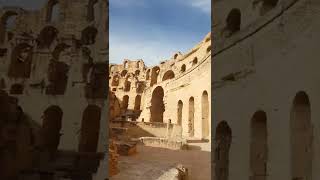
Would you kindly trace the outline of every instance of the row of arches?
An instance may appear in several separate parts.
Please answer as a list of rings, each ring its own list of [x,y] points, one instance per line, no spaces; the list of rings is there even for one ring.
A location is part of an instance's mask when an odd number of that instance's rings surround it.
[[[135,68],[140,68],[144,66],[143,61],[141,61],[141,60],[134,63],[135,64]],[[129,62],[127,61],[125,61],[123,65],[124,68],[127,69],[129,68]]]
[[[137,95],[135,98],[134,105],[134,110],[136,111],[140,111],[141,105],[141,95]],[[128,110],[129,102],[129,97],[130,96],[126,95],[124,97],[123,95],[122,102],[122,106],[121,104],[122,109],[127,110]]]
[[[308,95],[304,92],[300,91],[296,95],[293,101],[290,116],[289,127],[290,131],[290,147],[291,159],[290,164],[291,168],[291,180],[300,179],[312,179],[313,142],[312,137],[313,135],[311,117],[311,109]],[[251,140],[249,149],[250,179],[257,180],[255,179],[263,180],[267,180],[268,171],[268,149],[269,149],[267,116],[266,112],[260,110],[254,113],[251,120],[250,135]],[[214,158],[216,166],[215,167],[215,179],[224,180],[228,180],[229,174],[229,152],[232,147],[232,129],[226,121],[222,121],[216,126],[215,141],[215,145]]]
[[[61,8],[59,4],[59,0],[49,0],[46,7],[46,22],[55,22],[59,20],[60,12],[61,14]],[[90,22],[95,20],[95,12],[99,11],[98,10],[97,4],[98,0],[89,0],[87,7],[87,13],[86,18],[87,16],[87,21]]]
[[[80,139],[78,149],[79,152],[97,152],[98,142],[99,138],[100,124],[101,112],[101,108],[95,105],[88,105],[83,113],[80,134]],[[62,109],[58,106],[53,105],[55,106],[51,106],[45,110],[42,117],[43,119],[42,129],[43,137],[43,144],[46,149],[52,152],[57,151],[59,145],[60,139],[61,134],[60,133],[62,127],[63,113]]]
[[[13,39],[12,38],[13,34],[9,32],[12,26],[16,25],[16,20],[20,13],[19,11],[11,10],[7,10],[0,18],[0,43],[4,43],[6,39],[7,40]],[[46,9],[45,21],[48,23],[60,21],[61,12],[61,8],[59,4],[59,0],[50,0],[47,2]],[[89,0],[87,7],[87,21],[90,22],[95,20],[96,12],[98,12],[98,0]]]
[[[184,104],[182,100],[179,100],[177,104],[177,124],[181,126],[184,120],[188,126],[188,130],[187,131],[189,136],[192,137],[194,136],[195,126],[194,127],[195,121],[195,101],[194,97],[190,97],[188,103],[188,118],[184,117],[183,112]],[[154,90],[152,94],[150,112],[151,112],[151,116],[150,121],[153,122],[159,122],[163,123],[163,114],[165,111],[165,107],[163,97],[164,99],[164,92],[163,87],[159,86],[154,89]],[[209,126],[210,126],[209,111],[210,106],[209,103],[209,99],[207,91],[203,91],[201,98],[201,120],[202,130],[201,128],[203,138],[207,138],[208,137],[210,133]]]

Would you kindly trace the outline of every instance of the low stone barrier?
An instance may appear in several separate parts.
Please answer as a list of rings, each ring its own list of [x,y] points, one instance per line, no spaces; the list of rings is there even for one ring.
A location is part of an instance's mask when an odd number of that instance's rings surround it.
[[[139,139],[142,144],[146,146],[157,147],[166,148],[174,150],[180,150],[187,149],[187,145],[186,141],[182,140],[173,140],[165,138],[155,137],[141,137]]]

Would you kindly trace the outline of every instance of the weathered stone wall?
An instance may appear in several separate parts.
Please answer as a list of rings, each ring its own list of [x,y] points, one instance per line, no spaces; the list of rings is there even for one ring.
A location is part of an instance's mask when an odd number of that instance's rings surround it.
[[[114,131],[123,131],[118,133],[123,133],[129,137],[133,138],[148,137],[155,137],[170,138],[172,137],[181,138],[182,127],[178,125],[174,124],[170,124],[169,127],[167,123],[160,123],[140,122],[119,121],[113,121],[109,123],[110,128],[114,128]]]
[[[319,57],[318,44],[320,26],[319,17],[320,3],[316,0],[279,0],[276,5],[267,12],[257,13],[266,10],[267,1],[256,1],[255,5],[252,1],[213,1],[213,17],[215,41],[213,48],[213,113],[213,117],[215,156],[215,173],[216,179],[227,179],[231,180],[255,178],[264,179],[316,179],[320,176],[319,133],[319,111],[317,110],[320,106],[318,76]],[[241,13],[241,18],[235,12],[228,28],[224,29],[227,23],[226,19],[232,8],[238,8]],[[241,22],[240,28],[233,31],[231,27],[236,27],[240,18]]]
[[[118,120],[125,119],[150,122],[168,123],[170,119],[172,123],[182,126],[182,133],[185,138],[210,138],[211,115],[210,111],[211,85],[210,87],[211,77],[211,33],[209,33],[201,42],[185,54],[179,52],[174,54],[171,59],[161,62],[158,66],[146,67],[142,60],[132,61],[126,59],[122,65],[113,64],[109,65],[110,71],[109,84],[111,90],[121,102],[122,116],[114,119]]]
[[[87,0],[83,1],[71,0],[49,0],[41,10],[27,11],[17,7],[4,7],[0,9],[1,24],[0,29],[0,70],[1,88],[19,99],[19,104],[25,112],[35,121],[43,125],[46,120],[51,128],[58,128],[57,132],[60,136],[59,149],[70,150],[95,150],[97,141],[97,151],[103,151],[107,143],[106,134],[106,121],[103,117],[107,116],[106,98],[108,93],[106,76],[108,68],[107,64],[108,56],[107,46],[108,36],[108,12],[106,0]],[[6,28],[7,19],[12,16],[16,16],[16,20],[12,29]],[[57,19],[53,19],[51,11],[54,6],[59,6]],[[52,127],[50,122],[56,120],[61,121],[61,126]],[[87,122],[88,116],[95,116],[95,122]],[[94,138],[88,143],[85,138]],[[79,148],[82,146],[88,146],[88,148]],[[83,127],[88,125],[93,128]]]

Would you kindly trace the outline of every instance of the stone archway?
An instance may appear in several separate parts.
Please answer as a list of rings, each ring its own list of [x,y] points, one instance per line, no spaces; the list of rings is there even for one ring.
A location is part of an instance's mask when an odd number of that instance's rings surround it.
[[[43,144],[45,149],[52,153],[56,152],[58,148],[60,140],[60,132],[62,124],[62,122],[63,112],[59,106],[51,106],[45,110],[42,117],[43,120],[42,129]]]
[[[151,71],[151,79],[150,86],[152,86],[157,83],[158,77],[160,70],[161,69],[157,66],[155,67],[153,67]]]
[[[173,79],[175,76],[174,72],[172,70],[168,70],[164,75],[162,79],[162,81],[169,80],[169,79]]]
[[[204,91],[202,95],[201,112],[202,110],[202,138],[208,138],[209,134],[210,134],[209,130],[210,126],[209,123],[209,102],[208,95],[207,91]]]
[[[0,43],[4,43],[6,40],[10,40],[10,38],[8,36],[8,26],[11,25],[15,25],[15,21],[17,16],[18,16],[18,13],[14,11],[8,11],[4,13],[0,18]],[[9,20],[13,20],[13,22],[12,22]],[[11,23],[13,24],[10,24]]]
[[[98,1],[99,0],[89,0],[87,11],[87,21],[90,22],[95,20],[95,10],[96,10],[95,6]]]
[[[180,125],[182,124],[183,108],[183,103],[180,99],[178,103],[177,114],[177,124]]]
[[[129,109],[128,108],[129,101],[129,97],[130,96],[127,95],[123,96],[122,103],[122,108],[125,110]]]
[[[163,103],[164,92],[163,88],[160,86],[159,86],[155,88],[152,94],[151,105],[151,109],[150,107],[151,113],[151,122],[163,122],[163,114],[165,110],[164,101]]]
[[[267,117],[265,112],[263,111],[257,111],[253,116],[251,120],[251,132],[250,153],[250,168],[251,172],[249,180],[266,180],[267,178],[267,162],[268,150],[267,129]]]
[[[312,180],[312,167],[313,149],[312,134],[311,111],[310,103],[308,95],[304,92],[300,91],[296,95],[294,99],[291,111],[290,118],[290,133],[291,155],[291,179],[294,180],[298,179],[305,180],[305,179]]]
[[[194,135],[194,114],[195,110],[194,103],[194,98],[192,97],[190,97],[189,102],[189,111],[188,126],[188,131],[189,137],[193,137]]]
[[[98,143],[99,137],[100,125],[101,111],[100,107],[99,107],[95,105],[88,105],[86,109],[84,110],[83,115],[82,121],[80,138],[79,145],[79,152],[97,152]]]
[[[141,97],[142,96],[138,95],[135,97],[135,101],[134,110],[136,111],[140,111],[141,101]]]
[[[232,138],[232,131],[227,122],[226,121],[222,121],[217,125],[215,137],[215,148],[214,152],[215,170],[215,178],[213,179],[220,180],[228,180],[229,174],[229,151],[231,146]]]

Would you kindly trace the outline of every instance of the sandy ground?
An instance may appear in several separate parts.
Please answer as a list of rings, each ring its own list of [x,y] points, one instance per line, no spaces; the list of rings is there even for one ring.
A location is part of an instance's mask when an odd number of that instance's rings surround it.
[[[211,160],[210,143],[194,143],[190,145],[192,150],[180,150],[176,151],[167,149],[160,148],[148,147],[140,145],[137,146],[138,153],[135,155],[129,157],[121,156],[119,162],[120,173],[109,180],[156,180],[160,176],[166,171],[173,167],[177,164],[182,164],[188,169],[189,175],[189,180],[211,180]]]

